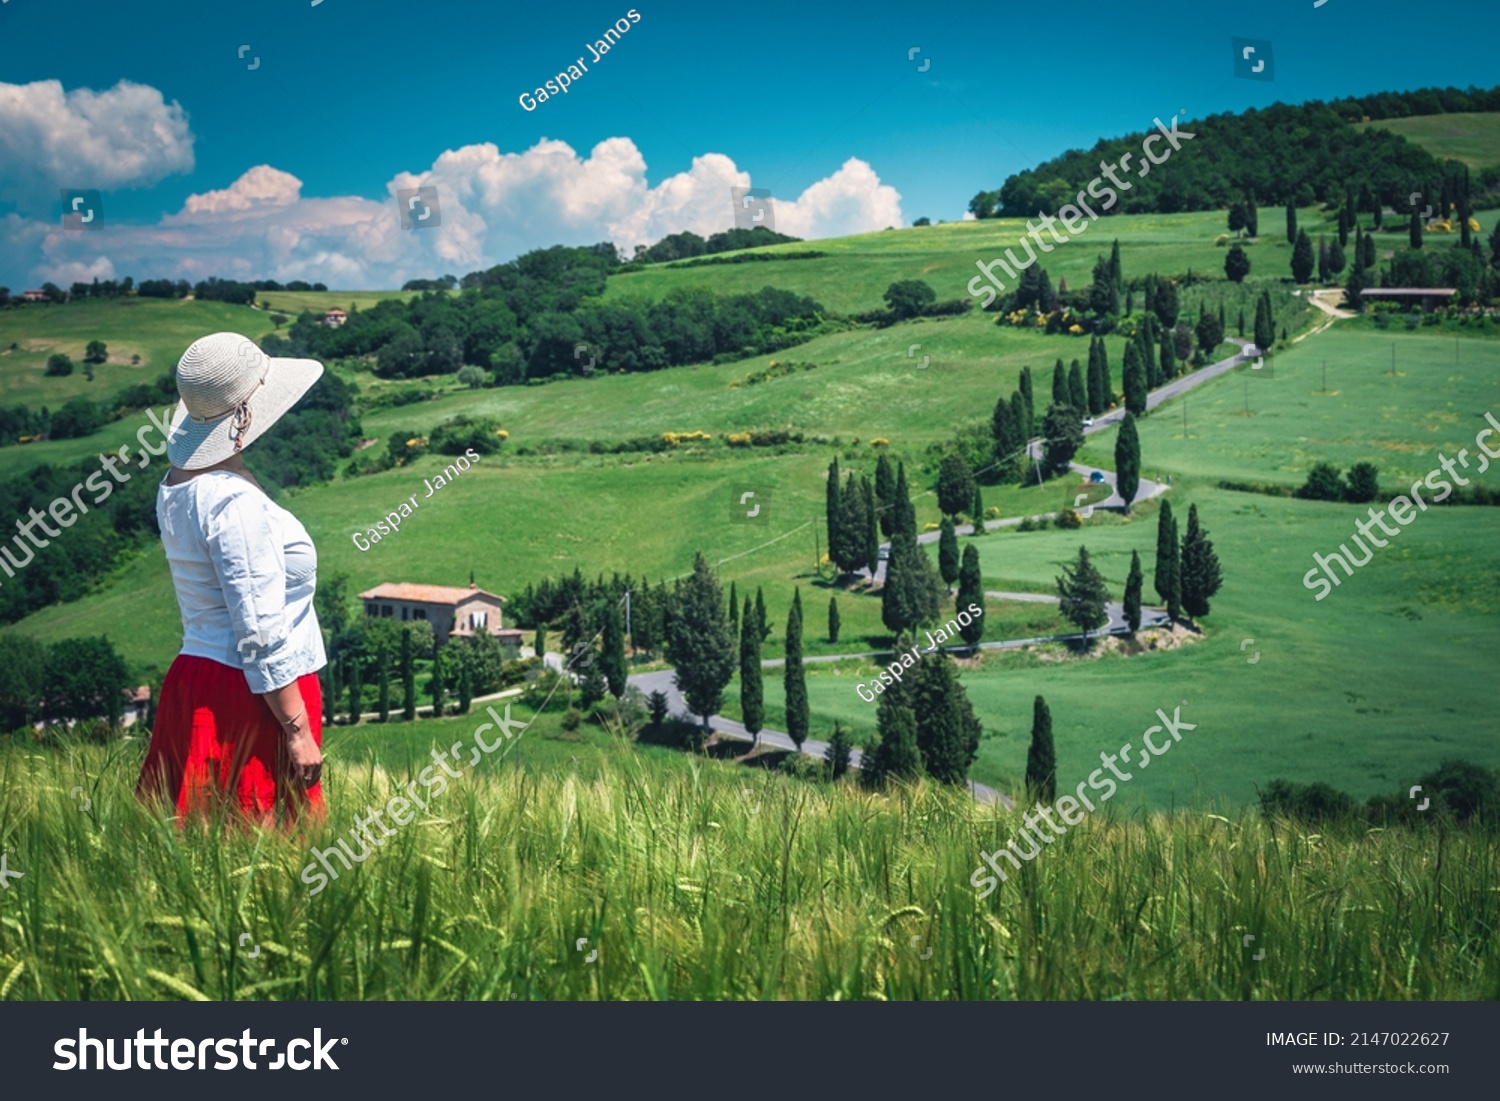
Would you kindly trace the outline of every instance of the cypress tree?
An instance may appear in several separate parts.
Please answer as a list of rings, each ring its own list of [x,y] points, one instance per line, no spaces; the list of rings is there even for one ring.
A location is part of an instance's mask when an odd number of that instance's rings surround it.
[[[1069,390],[1066,370],[1060,357],[1055,364],[1052,383],[1052,405],[1069,405]]]
[[[1317,250],[1317,264],[1318,278],[1320,282],[1326,282],[1330,279],[1329,270],[1329,251],[1325,238],[1320,234]]]
[[[837,569],[842,556],[844,543],[841,527],[843,516],[843,502],[838,461],[836,456],[830,464],[827,476],[825,508],[825,524],[828,544],[827,551],[829,559]]]
[[[1011,480],[1016,476],[1024,448],[1024,442],[1016,428],[1012,405],[1002,397],[997,402],[992,415],[991,425],[997,474],[1001,480]]]
[[[1086,635],[1106,624],[1109,618],[1107,612],[1108,594],[1103,578],[1092,564],[1086,548],[1081,546],[1077,561],[1071,566],[1065,566],[1063,575],[1057,578],[1061,615]]]
[[[763,727],[764,715],[764,691],[761,664],[761,633],[748,594],[745,599],[739,643],[740,649],[740,698],[743,725],[752,738],[752,748],[758,745],[758,734]]]
[[[1141,415],[1145,413],[1148,399],[1148,392],[1144,366],[1141,360],[1137,346],[1131,342],[1126,344],[1123,372],[1123,386],[1127,414]]]
[[[770,622],[768,618],[761,588],[757,587],[755,607],[756,621],[762,643],[768,638],[771,632]]]
[[[1069,403],[1072,408],[1081,412],[1088,408],[1087,393],[1078,359],[1074,359],[1069,370],[1068,379]]]
[[[1311,242],[1304,230],[1299,229],[1297,239],[1294,245],[1291,261],[1291,268],[1295,284],[1304,284],[1308,282],[1313,272],[1314,266],[1314,257]]]
[[[1160,376],[1163,381],[1168,381],[1177,376],[1177,364],[1174,352],[1174,341],[1171,333],[1164,333],[1160,345]]]
[[[839,521],[840,541],[831,557],[840,571],[847,574],[855,572],[864,566],[867,560],[866,543],[869,519],[866,513],[865,498],[851,471],[847,477],[842,493],[842,513]]]
[[[1116,395],[1113,386],[1113,380],[1106,343],[1101,336],[1099,343],[1099,350],[1101,398],[1102,411],[1108,410],[1115,402]]]
[[[831,644],[835,644],[839,641],[840,619],[836,597],[830,596],[828,612],[828,639]]]
[[[799,750],[808,735],[810,722],[808,698],[802,656],[802,607],[799,587],[794,590],[794,598],[787,624],[784,671],[785,706],[787,732]]]
[[[1245,337],[1245,315],[1243,307],[1238,310],[1237,329],[1237,336],[1241,338]]]
[[[964,548],[958,581],[958,590],[955,604],[956,610],[965,611],[973,604],[980,608],[979,614],[973,617],[967,626],[960,624],[961,635],[971,647],[976,647],[983,638],[985,602],[978,550],[970,544]]]
[[[895,477],[886,453],[883,449],[878,455],[875,480],[875,492],[877,503],[877,513],[880,533],[888,539],[894,530],[893,525],[895,516],[893,507],[895,495]]]
[[[739,611],[737,599],[737,584],[732,580],[729,595],[727,609],[732,634],[737,638],[739,631]]]
[[[378,665],[378,716],[381,723],[389,722],[390,702],[390,656],[388,650],[382,649],[379,654]]]
[[[628,674],[625,649],[622,615],[619,604],[611,600],[605,615],[599,664],[609,692],[618,700],[622,698],[627,686]],[[731,630],[738,632],[738,608],[735,608],[735,627]]]
[[[962,784],[977,752],[981,728],[966,693],[958,680],[955,662],[947,653],[942,651],[924,657],[907,675],[911,681],[911,708],[917,719],[916,737],[919,754],[927,774],[942,783]]]
[[[1103,385],[1099,368],[1099,352],[1100,338],[1096,335],[1091,337],[1090,341],[1086,373],[1086,383],[1087,413],[1096,416],[1104,411]]]
[[[940,511],[945,515],[951,517],[965,510],[971,502],[973,489],[975,484],[971,469],[961,453],[954,452],[944,456],[940,463],[937,486],[937,495]],[[1014,406],[1008,406],[1007,416],[1011,416],[1013,425]],[[997,416],[1001,415],[997,409]]]
[[[970,507],[970,512],[974,525],[974,535],[984,534],[985,529],[985,521],[984,516],[985,508],[980,487],[976,482],[973,502]]]
[[[868,476],[861,476],[861,486],[863,501],[864,532],[863,545],[865,558],[864,565],[869,571],[872,581],[878,571],[880,538],[877,501],[872,484]]]
[[[1018,448],[1022,449],[1024,459],[1024,451],[1029,441],[1030,437],[1027,427],[1027,412],[1024,398],[1018,390],[1013,392],[1011,397],[1012,417],[1018,441]]]
[[[400,665],[403,682],[403,716],[407,722],[414,721],[416,714],[416,683],[411,628],[403,628],[400,655]]]
[[[542,658],[545,652],[547,632],[546,623],[542,623],[537,626],[534,637],[533,644],[535,655],[538,659]],[[409,628],[403,632],[409,637]]]
[[[1409,230],[1409,244],[1412,249],[1421,249],[1423,242],[1423,226],[1417,211],[1413,210],[1410,217]]]
[[[910,492],[904,469],[904,462],[899,462],[897,470],[896,496],[897,530],[911,535],[915,540],[916,532],[916,524],[915,507],[911,501]]]
[[[849,770],[852,753],[852,740],[849,734],[836,719],[835,720],[825,754],[825,759],[828,764],[830,779],[836,781],[843,777]]]
[[[1109,262],[1109,271],[1115,299],[1118,300],[1124,292],[1124,286],[1118,238],[1112,242],[1111,254]]]
[[[1115,460],[1117,476],[1116,490],[1124,502],[1127,515],[1139,489],[1139,477],[1141,465],[1141,450],[1134,414],[1127,410],[1117,434],[1115,450]]]
[[[1205,530],[1200,527],[1196,504],[1190,506],[1187,531],[1181,549],[1181,600],[1183,609],[1194,619],[1209,614],[1211,598],[1221,588],[1222,580],[1218,559]]]
[[[946,586],[950,587],[958,580],[960,565],[960,552],[953,522],[948,516],[944,516],[941,521],[939,544],[939,572]]]
[[[1329,249],[1328,269],[1331,276],[1336,277],[1344,271],[1347,264],[1347,257],[1340,245],[1335,244]],[[1361,247],[1356,240],[1356,248]]]
[[[1035,697],[1031,740],[1027,757],[1026,779],[1027,799],[1034,803],[1050,803],[1056,799],[1056,775],[1057,767],[1050,712],[1043,697],[1039,695]]]
[[[472,674],[470,661],[465,660],[460,664],[458,680],[458,687],[459,697],[457,714],[468,714],[472,700]]]
[[[1289,200],[1286,206],[1286,226],[1287,242],[1290,246],[1295,243],[1298,231],[1297,212],[1294,203]]]
[[[1359,246],[1357,253],[1359,258],[1356,262],[1356,266],[1362,263],[1364,267],[1373,267],[1376,262],[1376,254],[1374,236],[1360,233],[1357,239]]]
[[[435,640],[432,659],[432,675],[429,687],[433,702],[433,717],[440,717],[443,713],[443,674],[441,653]]]
[[[1141,619],[1143,575],[1138,553],[1133,550],[1130,570],[1128,574],[1123,599],[1123,608],[1130,634],[1134,636],[1140,627]]]
[[[1158,284],[1156,313],[1164,329],[1170,329],[1178,323],[1179,305],[1176,284],[1168,280],[1163,280]]]
[[[1034,437],[1035,419],[1035,406],[1034,383],[1031,368],[1023,365],[1019,387],[1025,404],[1025,422],[1023,426],[1023,434],[1027,441]]]
[[[1341,245],[1347,245],[1349,232],[1352,222],[1352,217],[1349,209],[1346,205],[1339,208],[1337,223],[1337,239]]]
[[[1262,354],[1268,352],[1274,343],[1274,334],[1273,319],[1269,299],[1266,293],[1257,298],[1253,331],[1253,339],[1257,351]]]
[[[712,570],[700,552],[696,554],[693,571],[682,586],[680,599],[671,623],[668,658],[675,668],[675,682],[693,713],[702,716],[706,727],[710,717],[721,709],[723,691],[734,674],[735,656],[734,640],[729,632],[722,590]]]
[[[922,763],[917,744],[917,725],[914,712],[905,700],[906,692],[889,689],[879,697],[877,705],[877,742],[867,753],[863,770],[868,786],[879,786],[891,780],[909,781],[921,775]]]
[[[1163,499],[1158,517],[1157,544],[1155,562],[1154,586],[1159,599],[1165,603],[1171,590],[1171,577],[1176,545],[1176,531],[1170,502]]]

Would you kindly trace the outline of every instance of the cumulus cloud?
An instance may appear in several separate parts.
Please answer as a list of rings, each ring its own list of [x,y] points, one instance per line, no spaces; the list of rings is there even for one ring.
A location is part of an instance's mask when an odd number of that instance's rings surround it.
[[[637,246],[686,229],[704,236],[733,226],[731,186],[752,186],[751,176],[722,153],[696,156],[688,169],[651,186],[644,157],[630,138],[616,137],[599,142],[584,156],[562,141],[543,140],[523,152],[503,153],[491,142],[445,151],[425,171],[397,173],[387,184],[388,199],[306,197],[298,177],[269,165],[254,166],[224,187],[189,196],[180,210],[147,227],[110,223],[103,233],[69,232],[54,224],[38,231],[33,223],[0,226],[6,240],[30,239],[32,255],[41,254],[29,277],[39,281],[67,272],[101,272],[104,263],[123,275],[198,279],[204,277],[303,279],[348,289],[396,287],[409,278],[463,273],[501,263],[533,248],[612,241],[629,257]],[[853,159],[794,198],[775,200],[777,230],[809,239],[868,231],[901,224],[900,196],[867,163]],[[401,230],[396,193],[423,185],[438,188],[440,225],[430,229]]]
[[[9,154],[0,161],[0,201],[12,201],[26,208],[57,202],[60,188],[91,188],[103,190],[149,186],[172,174],[192,170],[194,137],[182,108],[175,102],[167,105],[158,89],[124,80],[102,93],[82,88],[65,93],[60,81],[50,80],[21,85],[0,82],[0,144]]]

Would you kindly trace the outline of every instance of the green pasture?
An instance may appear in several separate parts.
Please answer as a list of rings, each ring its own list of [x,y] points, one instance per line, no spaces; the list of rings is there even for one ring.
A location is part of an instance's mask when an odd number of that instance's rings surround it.
[[[1462,161],[1471,168],[1482,168],[1500,163],[1500,112],[1446,114],[1377,120],[1358,124],[1359,128],[1378,128],[1391,131],[1422,147],[1440,160],[1450,158]]]

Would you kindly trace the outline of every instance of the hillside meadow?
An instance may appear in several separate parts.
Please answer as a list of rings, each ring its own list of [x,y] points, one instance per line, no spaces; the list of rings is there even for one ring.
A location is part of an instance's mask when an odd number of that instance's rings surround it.
[[[584,751],[572,768],[534,767],[519,756],[481,762],[351,868],[328,856],[334,872],[315,896],[303,871],[362,815],[416,778],[414,763],[329,770],[326,820],[290,835],[204,823],[181,827],[134,800],[130,790],[139,743],[68,745],[33,754],[14,744],[0,748],[0,823],[21,881],[0,900],[0,998],[36,1000],[883,1000],[1222,999],[1337,1000],[1494,999],[1500,992],[1500,949],[1491,934],[1500,850],[1486,834],[1431,827],[1310,836],[1250,813],[1130,816],[1104,811],[1073,828],[985,900],[969,884],[980,851],[996,848],[1018,829],[1020,816],[926,784],[882,795],[761,778],[718,762],[664,761],[625,744]],[[1267,951],[1258,960],[1243,946],[1248,933]],[[84,786],[89,809],[68,792]]]

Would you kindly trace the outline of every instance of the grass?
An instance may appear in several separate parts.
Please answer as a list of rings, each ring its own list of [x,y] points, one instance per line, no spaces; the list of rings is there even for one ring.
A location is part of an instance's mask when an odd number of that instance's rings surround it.
[[[504,758],[479,764],[363,862],[345,871],[313,897],[301,872],[363,813],[415,777],[404,765],[330,770],[327,823],[302,837],[212,825],[179,827],[130,796],[141,746],[0,747],[0,829],[20,878],[0,901],[0,1000],[874,1000],[913,999],[1493,1000],[1500,992],[1500,942],[1492,935],[1500,849],[1486,834],[1428,828],[1313,837],[1255,816],[1098,814],[1070,831],[983,902],[969,883],[981,849],[992,850],[1019,830],[1019,816],[928,785],[888,796],[753,777],[731,765],[682,759],[670,765],[620,741],[571,773]],[[1258,962],[1242,944],[1249,933],[1268,954]],[[84,785],[91,809],[68,795]]]
[[[636,295],[656,299],[676,287],[697,287],[709,278],[718,293],[743,293],[771,285],[811,296],[832,311],[848,314],[884,307],[882,296],[892,282],[919,278],[933,287],[939,300],[968,298],[967,283],[979,274],[975,263],[1000,257],[1008,247],[1022,254],[1017,242],[1027,233],[1025,219],[1004,218],[884,231],[816,242],[817,249],[828,254],[820,259],[676,269],[661,264],[610,280],[605,297]],[[1125,279],[1136,279],[1148,272],[1182,275],[1190,269],[1199,275],[1222,279],[1225,249],[1214,244],[1217,237],[1228,232],[1224,211],[1185,214],[1106,216],[1041,258],[1055,288],[1063,278],[1073,289],[1089,286],[1094,263],[1119,239]],[[1276,208],[1264,209],[1260,228],[1267,231],[1254,241],[1243,241],[1255,274],[1288,272],[1290,253]],[[1300,212],[1301,224],[1312,234],[1333,224],[1321,212],[1311,209]],[[805,243],[793,243],[756,250],[771,254],[807,249]]]
[[[222,303],[179,300],[126,298],[76,301],[63,305],[34,305],[0,310],[0,405],[61,406],[69,398],[84,394],[101,403],[126,386],[150,381],[173,371],[184,350],[197,338],[216,331],[232,330],[258,340],[273,329],[267,314],[249,308]],[[85,379],[82,360],[88,343],[96,338],[107,343],[109,361],[95,366],[95,381]],[[49,378],[43,374],[48,356],[57,353],[67,354],[75,363],[73,375]],[[133,355],[140,355],[140,365],[130,365]]]
[[[1381,120],[1358,124],[1362,128],[1379,128],[1394,132],[1422,147],[1439,160],[1450,158],[1462,161],[1471,168],[1489,167],[1500,161],[1500,112],[1444,114]]]

